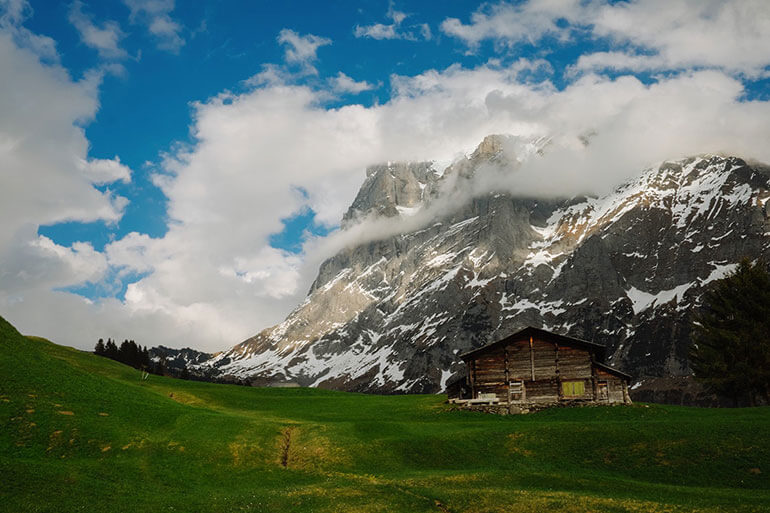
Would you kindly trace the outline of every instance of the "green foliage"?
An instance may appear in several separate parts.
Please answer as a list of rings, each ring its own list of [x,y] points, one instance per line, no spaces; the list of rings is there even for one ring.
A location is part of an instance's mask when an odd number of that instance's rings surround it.
[[[770,404],[770,274],[763,263],[752,263],[744,259],[733,273],[715,283],[704,295],[702,313],[696,317],[694,328],[694,342],[691,349],[690,360],[696,378],[714,392],[734,399],[745,398],[753,405],[758,395],[765,399],[766,404]]]
[[[142,381],[141,372],[111,360],[20,335],[0,318],[0,511],[29,512],[100,511],[121,512],[152,511],[413,512],[594,512],[765,511],[770,499],[770,408],[702,409],[655,405],[551,409],[531,415],[505,417],[453,410],[441,395],[376,396],[311,389],[264,389],[178,380],[157,376]]]

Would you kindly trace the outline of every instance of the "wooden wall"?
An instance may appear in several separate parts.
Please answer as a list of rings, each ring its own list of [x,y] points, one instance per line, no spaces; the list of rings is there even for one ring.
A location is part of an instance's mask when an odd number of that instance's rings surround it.
[[[602,369],[596,369],[597,380],[606,381],[608,386],[608,398],[609,402],[625,402],[626,398],[626,392],[627,383],[621,378]]]
[[[558,364],[559,370],[559,374],[562,379],[591,378],[592,374],[591,368],[592,366],[591,355],[587,350],[583,349],[568,347],[559,347],[558,353],[559,359]]]
[[[503,347],[499,347],[486,352],[470,363],[471,381],[474,392],[474,397],[481,393],[496,393],[499,399],[503,401],[507,401],[507,386],[505,368],[505,352]]]

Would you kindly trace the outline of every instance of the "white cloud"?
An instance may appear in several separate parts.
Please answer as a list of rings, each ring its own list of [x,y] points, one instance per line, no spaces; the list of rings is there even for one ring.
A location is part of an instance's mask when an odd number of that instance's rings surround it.
[[[148,235],[135,232],[131,232],[122,238],[109,244],[105,248],[105,253],[110,265],[124,273],[144,273],[152,271],[153,265],[150,255],[147,254],[147,249],[153,241]]]
[[[90,243],[76,242],[67,248],[37,234],[38,226],[65,221],[104,221],[111,223],[120,219],[127,201],[108,192],[100,192],[94,185],[129,179],[131,171],[117,160],[88,158],[88,144],[82,126],[93,117],[98,106],[97,93],[101,73],[90,73],[80,81],[74,81],[60,65],[53,45],[28,44],[42,39],[20,25],[29,13],[26,3],[18,3],[2,14],[5,18],[0,27],[0,168],[3,172],[0,190],[0,295],[0,315],[22,320],[25,329],[36,332],[39,325],[49,337],[71,321],[67,311],[56,307],[59,301],[83,303],[81,298],[52,289],[102,281],[108,268],[105,255],[95,250]],[[67,343],[78,344],[88,323],[69,327],[72,331]],[[41,323],[40,316],[50,316]]]
[[[386,16],[390,19],[391,23],[387,24],[381,23],[376,23],[369,25],[357,25],[354,29],[354,35],[358,38],[365,37],[377,40],[402,39],[416,41],[420,39],[429,40],[433,37],[429,25],[424,23],[405,26],[402,26],[403,21],[409,16],[406,13],[396,10],[391,0]]]
[[[114,159],[78,159],[77,164],[79,168],[86,177],[90,183],[101,185],[118,181],[122,181],[126,183],[130,181],[131,171],[128,167],[121,163],[119,157],[115,155]]]
[[[20,227],[30,224],[41,225],[67,220],[84,221],[115,221],[120,218],[124,201],[94,188],[93,183],[105,183],[114,178],[126,180],[129,170],[117,161],[95,160],[87,158],[88,145],[81,124],[93,117],[98,105],[95,86],[99,77],[92,76],[79,82],[73,82],[65,70],[57,65],[43,65],[36,54],[15,44],[9,31],[0,30],[0,70],[14,70],[0,74],[0,167],[3,171],[3,186],[0,190],[0,248],[4,248]]]
[[[23,22],[31,16],[33,12],[32,8],[27,0],[0,0],[0,29],[12,38],[18,46],[29,49],[42,59],[58,63],[59,59],[55,41],[49,37],[33,33],[23,26]]]
[[[471,15],[471,22],[467,24],[456,18],[447,18],[441,24],[441,30],[448,35],[459,38],[473,49],[483,40],[491,39],[502,45],[511,46],[521,42],[534,43],[546,36],[552,36],[562,39],[568,38],[570,28],[557,25],[557,20],[575,21],[584,18],[584,8],[579,0],[526,0],[517,4],[502,2],[495,4],[486,4]]]
[[[617,42],[628,43],[642,49],[655,52],[661,61],[660,68],[714,67],[733,73],[743,73],[753,76],[761,75],[770,63],[770,3],[765,0],[682,0],[678,1],[648,0],[603,6],[595,15],[593,31],[596,36],[606,36]]]
[[[423,38],[423,39],[427,41],[432,39],[432,32],[429,25],[427,23],[423,23],[418,25],[420,33]]]
[[[90,243],[76,242],[70,247],[59,246],[46,237],[36,235],[30,230],[17,231],[17,239],[12,251],[4,252],[2,260],[2,275],[0,280],[4,294],[24,294],[31,289],[49,290],[56,288],[78,285],[87,282],[97,282],[104,278],[108,263],[104,255],[94,250]]]
[[[534,159],[522,168],[521,172],[495,178],[492,185],[535,194],[567,195],[579,192],[606,192],[620,181],[632,177],[645,167],[662,160],[703,153],[726,153],[770,162],[770,149],[760,141],[770,132],[770,102],[742,102],[743,86],[738,80],[718,71],[699,71],[661,79],[648,85],[629,75],[612,80],[592,74],[584,77],[560,91],[524,98],[516,94],[493,94],[487,100],[489,108],[508,110],[512,117],[524,121],[544,120],[542,134],[553,138],[543,157]],[[581,135],[591,133],[592,137],[586,148],[580,141]]]
[[[587,34],[594,38],[607,38],[612,44],[632,47],[622,51],[614,50],[582,56],[572,71],[590,71],[606,69],[639,71],[702,68],[713,68],[754,77],[765,75],[770,62],[770,3],[764,0],[642,0],[609,3],[605,1],[583,2],[576,0],[527,0],[520,3],[503,2],[485,6],[472,14],[470,23],[466,24],[456,18],[446,18],[441,25],[442,32],[461,40],[473,50],[484,40],[493,40],[498,46],[511,47],[521,42],[536,43],[548,35],[564,41]]]
[[[572,77],[577,75],[582,72],[600,72],[606,70],[643,72],[655,70],[659,70],[667,66],[663,58],[658,55],[644,55],[632,54],[616,51],[598,52],[581,55],[576,63],[567,68],[567,74]]]
[[[356,26],[354,30],[355,37],[367,37],[378,40],[387,39],[394,39],[398,38],[396,31],[396,24],[391,24],[387,25],[380,23],[376,23],[368,26]]]
[[[0,17],[4,23],[11,25],[19,25],[30,15],[31,7],[27,0],[0,0],[0,8],[3,14]]]
[[[175,4],[174,0],[123,0],[125,4],[130,10],[130,23],[139,23],[145,24],[149,32],[157,39],[158,48],[173,53],[178,53],[185,41],[181,34],[183,30],[182,25],[173,19],[170,14],[174,10]]]
[[[370,90],[374,88],[373,85],[365,81],[356,81],[344,73],[340,71],[336,76],[330,79],[333,90],[337,92],[344,93],[358,94],[364,91]]]
[[[319,47],[332,44],[331,40],[327,38],[309,34],[303,36],[292,30],[284,28],[280,32],[277,41],[284,46],[286,63],[301,65],[306,72],[317,75],[317,71],[313,65],[317,58],[317,51]]]
[[[121,48],[119,44],[124,35],[123,34],[118,23],[114,21],[105,21],[101,27],[94,24],[90,16],[83,12],[83,5],[81,1],[77,0],[71,4],[68,20],[74,25],[78,32],[83,43],[92,48],[96,49],[101,57],[108,58],[123,58],[127,56],[125,50]]]

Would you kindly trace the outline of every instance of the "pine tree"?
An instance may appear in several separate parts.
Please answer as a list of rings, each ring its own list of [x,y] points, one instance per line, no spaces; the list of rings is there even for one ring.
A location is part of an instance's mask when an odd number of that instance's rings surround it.
[[[97,355],[104,355],[106,351],[106,348],[103,339],[100,338],[97,343],[95,347],[94,353]]]
[[[735,405],[741,397],[746,399],[754,406],[759,395],[770,405],[770,276],[765,265],[744,260],[733,273],[718,281],[704,293],[702,312],[695,318],[693,343],[690,354],[690,360],[696,379],[704,384],[712,392],[733,398]]]
[[[121,344],[118,351],[118,361],[127,365],[130,365],[130,346],[129,342],[126,338]]]
[[[149,369],[151,364],[149,353],[149,352],[146,346],[145,345],[141,352],[141,362],[142,368],[147,369]]]
[[[114,360],[118,360],[118,350],[117,346],[113,340],[108,338],[108,340],[105,346],[105,356]]]

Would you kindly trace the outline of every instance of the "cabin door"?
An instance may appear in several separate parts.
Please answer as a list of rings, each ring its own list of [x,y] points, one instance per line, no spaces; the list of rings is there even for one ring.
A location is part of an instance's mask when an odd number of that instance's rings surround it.
[[[608,381],[599,381],[597,385],[598,387],[598,400],[609,401]]]

